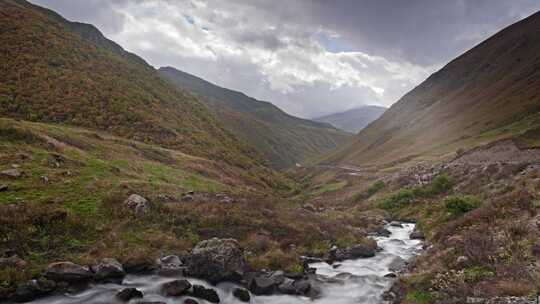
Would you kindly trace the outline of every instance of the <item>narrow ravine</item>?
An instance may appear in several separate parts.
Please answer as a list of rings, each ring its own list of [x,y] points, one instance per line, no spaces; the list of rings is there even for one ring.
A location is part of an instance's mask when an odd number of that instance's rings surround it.
[[[320,298],[313,300],[303,297],[283,295],[261,296],[252,296],[250,303],[273,304],[316,303],[326,304],[381,303],[382,293],[390,287],[392,279],[384,276],[391,272],[390,267],[400,259],[407,260],[418,254],[421,250],[421,240],[412,240],[408,237],[414,229],[414,224],[402,224],[402,228],[388,225],[387,229],[392,233],[389,237],[375,237],[381,250],[375,257],[355,260],[348,260],[331,265],[324,263],[316,263],[309,265],[317,269],[316,273],[321,276],[322,281]],[[120,303],[115,298],[115,294],[120,290],[127,287],[135,287],[144,293],[144,301],[140,298],[129,303],[149,302],[178,303],[184,303],[185,297],[170,298],[160,295],[160,286],[164,283],[172,280],[173,278],[154,275],[128,275],[121,284],[108,284],[96,285],[80,293],[74,294],[57,295],[30,302],[34,303],[63,304],[88,303]],[[222,303],[242,303],[232,295],[232,290],[237,286],[228,282],[213,286],[201,280],[188,278],[190,282],[216,289],[218,293]],[[210,303],[203,300],[197,299],[198,303]]]

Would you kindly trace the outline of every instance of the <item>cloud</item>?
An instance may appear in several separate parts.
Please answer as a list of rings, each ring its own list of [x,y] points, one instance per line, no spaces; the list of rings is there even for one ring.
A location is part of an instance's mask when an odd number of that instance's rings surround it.
[[[365,104],[390,105],[449,60],[502,27],[521,18],[540,6],[535,0],[495,1],[455,1],[429,0],[402,1],[370,0],[348,1],[300,0],[283,2],[256,0],[243,1],[191,0],[176,1],[168,0],[94,0],[84,1],[58,0],[36,0],[32,2],[53,8],[70,19],[93,23],[109,37],[127,49],[138,54],[155,66],[172,66],[201,77],[222,86],[238,90],[260,99],[270,101],[292,114],[304,117],[312,117],[348,109]]]

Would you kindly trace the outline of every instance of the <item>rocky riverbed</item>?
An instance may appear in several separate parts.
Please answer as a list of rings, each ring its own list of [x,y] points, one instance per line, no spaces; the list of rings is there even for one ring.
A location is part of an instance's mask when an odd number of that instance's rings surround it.
[[[414,229],[414,224],[399,224],[387,225],[388,235],[375,237],[379,248],[378,252],[372,257],[335,261],[331,264],[322,261],[309,264],[309,270],[304,274],[289,274],[278,271],[270,272],[242,273],[241,253],[233,240],[221,240],[215,239],[204,242],[194,249],[192,255],[183,261],[175,256],[164,257],[159,261],[158,269],[149,274],[131,274],[123,275],[122,265],[117,265],[114,260],[107,260],[87,271],[68,264],[57,264],[45,272],[45,276],[53,281],[68,278],[73,281],[86,280],[90,274],[99,275],[103,283],[94,283],[79,291],[72,286],[52,295],[32,301],[31,303],[73,304],[78,303],[239,303],[245,302],[266,304],[293,303],[383,303],[383,295],[389,288],[396,274],[403,270],[408,260],[418,254],[421,249],[421,241],[409,238]]]

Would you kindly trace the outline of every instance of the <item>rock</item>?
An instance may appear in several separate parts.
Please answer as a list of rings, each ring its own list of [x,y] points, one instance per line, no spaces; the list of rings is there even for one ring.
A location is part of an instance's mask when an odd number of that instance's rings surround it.
[[[124,203],[128,208],[133,210],[136,214],[142,214],[147,213],[150,206],[148,200],[141,196],[137,194],[132,194],[126,199]]]
[[[159,264],[162,265],[167,265],[182,266],[183,264],[180,258],[176,255],[168,255],[170,256],[166,256],[159,259]]]
[[[90,270],[85,267],[75,264],[71,262],[57,262],[49,265],[45,270],[44,275],[45,277],[54,281],[77,282],[87,281],[92,278],[92,274]]]
[[[393,227],[403,228],[403,226],[400,222],[394,221],[392,221],[389,225]]]
[[[136,304],[167,304],[167,303],[159,301],[140,301],[136,302]],[[185,301],[184,303],[186,303]],[[196,301],[195,303],[197,303]]]
[[[396,298],[396,294],[394,292],[390,291],[385,291],[382,296],[383,301],[393,302]]]
[[[404,270],[406,266],[406,261],[402,258],[398,256],[397,256],[390,262],[389,266],[389,270],[393,272],[400,272]]]
[[[411,239],[424,240],[425,238],[425,237],[424,233],[415,229],[410,235],[409,238]]]
[[[186,261],[187,269],[187,273],[192,276],[208,280],[211,284],[216,284],[223,281],[230,281],[237,282],[241,280],[246,266],[243,256],[243,252],[236,240],[232,239],[223,239],[213,238],[213,239],[202,241],[194,248],[191,255],[187,257]]]
[[[233,291],[233,296],[243,302],[249,302],[251,297],[249,291],[245,289],[241,288],[235,288]]]
[[[386,237],[389,237],[391,234],[391,232],[387,229],[383,227],[381,227],[379,228],[374,232],[379,236]]]
[[[117,280],[122,278],[125,276],[125,272],[122,266],[118,260],[111,258],[104,258],[97,264],[92,266],[91,269],[94,273],[94,278],[99,281],[104,281]]]
[[[25,268],[27,266],[27,262],[22,259],[17,255],[16,254],[6,258],[0,258],[0,268],[9,267],[11,267],[19,269]]]
[[[182,201],[192,201],[194,200],[194,196],[192,195],[187,194],[182,197]]]
[[[469,304],[482,304],[486,302],[486,299],[482,298],[472,297],[467,297],[466,299],[466,303]]]
[[[466,256],[460,256],[456,259],[456,263],[458,266],[459,267],[463,268],[468,266],[469,262],[469,258]]]
[[[364,258],[371,257],[375,256],[377,246],[376,242],[372,241],[374,242],[366,242],[366,244],[359,244],[352,247],[348,250],[349,253],[351,258]]]
[[[2,184],[0,186],[0,192],[3,192],[8,190],[9,189],[8,185]]]
[[[278,286],[278,290],[280,293],[292,295],[308,295],[311,289],[311,285],[309,281],[307,280],[299,280],[295,281],[290,279],[285,279],[285,281]]]
[[[217,293],[214,289],[206,288],[204,286],[200,285],[194,285],[193,288],[193,296],[197,298],[203,299],[212,303],[219,303],[220,299]]]
[[[389,273],[385,275],[384,276],[384,277],[391,278],[395,278],[398,276],[394,273]]]
[[[185,300],[184,303],[185,304],[199,304],[196,300],[189,298]]]
[[[123,267],[126,273],[133,273],[137,274],[142,273],[148,273],[153,271],[157,269],[157,266],[153,260],[147,257],[144,257],[140,256],[138,257],[131,257],[123,261]]]
[[[187,280],[183,279],[181,280],[176,280],[165,283],[162,285],[162,289],[165,295],[170,296],[177,296],[186,295],[192,286]]]
[[[164,276],[182,276],[184,275],[186,271],[186,267],[184,267],[182,262],[178,256],[174,255],[170,255],[159,259],[158,264],[160,265],[160,269],[158,270],[158,274]]]
[[[44,278],[41,278],[36,280],[36,279],[28,281],[27,283],[21,286],[17,289],[15,293],[14,298],[17,302],[28,302],[43,296],[51,292],[56,288],[56,284],[54,281],[48,280]]]
[[[22,176],[22,172],[18,169],[14,168],[15,169],[9,169],[1,171],[0,172],[0,176],[2,176],[12,178],[19,178]]]
[[[263,273],[255,273],[251,275],[251,278],[248,278],[248,287],[251,292],[257,295],[267,295],[275,293],[279,285],[283,283],[286,279],[282,271],[277,271],[275,272],[267,273],[261,272]]]
[[[127,302],[135,298],[141,298],[143,297],[143,293],[137,289],[135,288],[125,288],[116,294],[116,298],[122,301]]]

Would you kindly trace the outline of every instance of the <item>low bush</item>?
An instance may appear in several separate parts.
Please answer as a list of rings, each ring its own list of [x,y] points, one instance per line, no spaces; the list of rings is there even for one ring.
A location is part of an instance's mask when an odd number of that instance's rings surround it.
[[[445,207],[448,212],[453,216],[459,216],[475,209],[480,205],[479,199],[473,196],[463,195],[456,195],[448,197],[445,201]]]
[[[494,272],[488,268],[480,266],[475,266],[467,268],[464,271],[464,278],[466,282],[472,283],[484,280],[485,279],[495,276]]]
[[[366,190],[365,195],[368,197],[370,197],[381,190],[385,187],[385,183],[382,181],[378,181],[373,184]]]
[[[397,209],[403,207],[413,202],[416,197],[413,190],[409,189],[402,189],[392,194],[382,201],[378,206],[382,209],[388,210]]]

